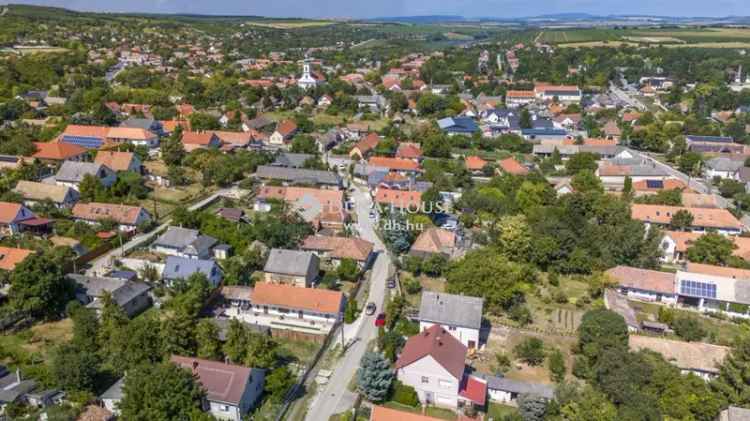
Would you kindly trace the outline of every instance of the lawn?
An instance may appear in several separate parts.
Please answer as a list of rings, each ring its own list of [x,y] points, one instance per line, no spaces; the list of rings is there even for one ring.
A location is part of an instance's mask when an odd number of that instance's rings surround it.
[[[507,416],[512,415],[518,414],[517,408],[509,406],[491,402],[490,401],[487,416],[495,420],[500,420]]]
[[[291,357],[297,360],[300,365],[307,366],[312,360],[320,347],[320,344],[310,341],[300,341],[276,337],[274,339],[280,346],[280,353]]]

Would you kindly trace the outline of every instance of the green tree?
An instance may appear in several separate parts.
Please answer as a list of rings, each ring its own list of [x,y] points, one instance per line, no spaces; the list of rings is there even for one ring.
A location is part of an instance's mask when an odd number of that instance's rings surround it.
[[[299,135],[294,137],[292,141],[290,151],[294,153],[315,154],[319,151],[316,143],[312,136],[306,135]]]
[[[518,406],[519,412],[524,421],[544,421],[549,401],[545,398],[537,395],[529,394],[520,394],[518,398]]]
[[[195,330],[195,340],[197,348],[196,353],[199,358],[214,360],[219,360],[222,358],[221,343],[219,339],[219,331],[217,326],[211,320],[203,319],[197,323]]]
[[[98,370],[100,361],[97,355],[92,351],[70,344],[63,344],[54,351],[51,360],[51,373],[53,377],[57,382],[59,387],[68,391],[84,391],[93,392],[98,374]]]
[[[359,273],[359,268],[356,261],[350,258],[341,259],[340,263],[336,270],[336,273],[339,278],[346,281],[352,281],[356,280]]]
[[[632,179],[630,176],[626,176],[624,182],[624,184],[622,192],[622,196],[625,200],[629,200],[628,201],[632,199],[634,193]]]
[[[587,193],[588,192],[603,192],[604,190],[603,184],[601,180],[593,171],[587,170],[582,170],[574,175],[571,180],[571,187],[577,192]]]
[[[353,297],[348,300],[344,313],[344,322],[347,324],[351,324],[356,320],[358,313],[357,302]]]
[[[500,251],[511,260],[516,261],[523,261],[529,254],[532,244],[532,233],[526,218],[523,214],[518,215],[504,216],[499,220],[497,227],[498,233],[496,241]]]
[[[600,309],[588,311],[582,318],[578,330],[579,339],[578,348],[583,355],[593,362],[602,354],[607,350],[612,349],[627,350],[628,344],[628,328],[623,317],[613,311]]]
[[[700,176],[702,172],[702,158],[701,154],[694,152],[687,152],[680,157],[678,163],[678,167],[680,171],[690,175],[694,177]]]
[[[562,353],[559,349],[554,349],[550,354],[548,358],[548,368],[551,374],[552,379],[556,382],[559,383],[563,381],[565,377],[566,371],[565,361],[564,357]]]
[[[98,317],[95,310],[81,306],[76,300],[74,309],[68,311],[73,322],[73,337],[71,342],[76,348],[93,353],[96,353],[99,349],[97,338],[98,331],[100,326]]]
[[[365,398],[372,402],[381,402],[386,399],[389,393],[394,374],[389,362],[383,355],[375,352],[366,352],[360,363],[360,367],[357,372],[357,383],[359,392],[363,394]]]
[[[48,253],[37,253],[29,256],[16,266],[15,270],[10,274],[10,285],[9,297],[12,307],[33,317],[49,319],[61,316],[68,302],[74,298],[74,285],[63,273],[62,265],[58,262]]]
[[[83,178],[79,184],[79,191],[81,200],[88,202],[95,201],[97,197],[101,195],[103,191],[103,187],[101,183],[98,178],[90,174],[86,174]]]
[[[158,364],[141,365],[128,372],[123,387],[123,398],[119,404],[122,418],[135,421],[178,421],[191,420],[201,408],[205,393],[190,371],[168,362]]]
[[[679,337],[687,341],[699,341],[706,336],[706,332],[701,323],[696,317],[687,316],[676,317],[671,326]]]
[[[544,360],[545,357],[544,344],[541,339],[534,337],[530,337],[521,342],[514,347],[513,351],[517,358],[532,366],[540,365]]]
[[[264,388],[265,392],[274,403],[281,403],[285,395],[295,383],[295,377],[289,369],[288,366],[283,366],[273,370],[266,376]]]
[[[586,385],[583,391],[561,405],[560,412],[564,421],[615,421],[619,420],[616,407],[601,393]]]
[[[519,124],[522,129],[528,129],[532,127],[532,118],[530,113],[527,108],[523,108],[521,111],[519,119]]]
[[[598,167],[597,162],[599,158],[597,154],[586,152],[581,152],[579,153],[573,154],[565,164],[566,170],[569,175],[574,175],[584,170],[595,171]]]
[[[706,233],[695,240],[687,249],[687,257],[689,261],[697,263],[702,263],[714,265],[726,265],[732,256],[733,250],[737,247],[732,240],[718,233]]]
[[[694,218],[691,212],[685,209],[680,209],[672,215],[670,223],[670,227],[675,230],[683,231],[692,226]]]
[[[737,406],[742,406],[747,407],[750,403],[750,335],[746,334],[736,339],[730,352],[721,365],[718,378],[711,383],[711,387],[728,403]]]
[[[183,131],[181,126],[178,126],[173,133],[161,143],[160,147],[162,158],[165,164],[171,167],[180,165],[186,154],[182,140]]]

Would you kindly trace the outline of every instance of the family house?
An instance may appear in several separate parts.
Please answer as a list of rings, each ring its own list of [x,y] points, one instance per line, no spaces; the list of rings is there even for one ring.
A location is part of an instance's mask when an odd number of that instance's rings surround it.
[[[151,216],[143,207],[104,203],[93,203],[77,203],[72,210],[72,215],[74,219],[86,222],[92,224],[96,224],[103,221],[111,220],[117,223],[120,231],[135,231],[138,227],[151,221]]]
[[[744,156],[740,156],[739,159],[734,159],[727,157],[717,157],[709,159],[704,163],[704,173],[706,178],[711,179],[718,177],[718,178],[734,180],[739,180],[739,170],[744,167]]]
[[[67,277],[76,284],[76,299],[84,305],[95,310],[99,313],[102,311],[104,303],[102,299],[105,295],[109,295],[113,301],[128,317],[132,317],[146,310],[151,304],[149,293],[151,286],[145,283],[141,282],[109,277],[94,277],[75,274],[69,274]]]
[[[441,130],[449,136],[460,135],[470,136],[475,133],[479,132],[479,127],[473,119],[466,117],[450,117],[438,120],[438,125]]]
[[[415,210],[420,209],[422,204],[421,197],[421,192],[417,191],[405,191],[383,188],[378,188],[375,197],[375,202],[380,205],[400,209],[406,209]]]
[[[423,258],[428,258],[434,255],[441,255],[447,258],[451,258],[454,254],[456,250],[456,233],[445,229],[435,227],[431,227],[422,231],[411,247],[409,253],[412,256]]]
[[[319,275],[320,267],[320,261],[317,255],[311,252],[279,249],[272,249],[269,254],[268,258],[264,267],[264,280],[268,283],[287,284],[299,287],[310,287]]]
[[[342,259],[351,259],[355,261],[361,269],[371,260],[374,244],[360,238],[337,237],[318,235],[314,235],[306,238],[301,246],[301,250],[311,251],[323,259],[330,260],[335,267],[340,263]]]
[[[43,222],[42,218],[38,218],[33,212],[23,205],[9,202],[0,202],[0,236],[10,236],[18,234],[28,229],[33,229],[40,221]]]
[[[140,174],[142,171],[142,164],[138,156],[131,152],[105,151],[98,151],[94,163],[105,166],[116,172],[134,172]]]
[[[203,409],[214,417],[221,420],[240,421],[245,418],[246,414],[258,403],[263,393],[266,371],[261,369],[251,368],[203,359],[173,355],[170,359],[171,362],[191,372],[206,393]]]
[[[341,229],[347,217],[344,208],[343,192],[336,190],[330,190],[302,187],[264,186],[259,189],[254,207],[255,211],[266,211],[270,209],[269,200],[278,200],[286,202],[299,212],[305,221],[313,224],[316,228],[321,227],[335,229]]]
[[[635,335],[629,335],[629,346],[632,351],[649,350],[662,355],[664,359],[679,368],[683,374],[691,373],[707,381],[718,376],[721,364],[732,349],[728,347],[698,342],[687,342],[655,337]]]
[[[506,106],[514,108],[521,106],[527,105],[535,102],[536,98],[534,91],[530,90],[509,90],[506,94],[505,100]]]
[[[198,149],[217,149],[221,147],[222,143],[218,136],[213,132],[203,132],[187,131],[183,132],[181,141],[184,149],[188,153]]]
[[[701,233],[677,231],[664,231],[660,246],[661,251],[662,249],[662,256],[661,260],[666,263],[671,263],[683,261],[686,259],[686,254],[688,247],[703,234]]]
[[[394,172],[405,175],[409,175],[417,173],[422,170],[419,163],[414,161],[414,160],[402,158],[378,157],[371,157],[368,161],[368,167],[386,170],[390,172]]]
[[[457,408],[466,404],[484,405],[486,401],[487,391],[486,381],[466,374],[465,363],[468,349],[460,341],[456,339],[441,326],[437,324],[408,339],[395,365],[397,372],[397,378],[404,384],[414,388],[422,405],[433,405],[451,408]]]
[[[661,205],[631,204],[631,217],[644,223],[647,227],[653,224],[664,227],[670,225],[673,215],[681,210],[685,210],[693,216],[693,220],[691,225],[688,230],[694,232],[704,232],[710,230],[715,230],[720,233],[726,235],[739,235],[744,229],[743,224],[733,216],[730,212],[725,209],[716,209],[694,208]]]
[[[192,275],[196,273],[201,273],[205,275],[210,285],[214,288],[218,286],[223,278],[223,273],[221,269],[214,260],[198,259],[173,256],[168,256],[166,260],[162,276],[168,285],[173,286],[177,280],[182,281],[187,279]]]
[[[16,266],[24,261],[29,256],[34,253],[34,251],[20,248],[17,248],[0,246],[0,270],[6,271],[10,272],[14,270]]]
[[[616,282],[619,288],[620,292],[630,298],[650,302],[658,302],[668,304],[677,304],[677,294],[675,286],[675,277],[673,273],[663,272],[624,266],[618,266],[605,271],[606,275]]]
[[[65,161],[83,161],[87,155],[87,149],[81,146],[60,142],[35,142],[36,152],[32,154],[32,158],[34,158],[45,164],[56,164]]]
[[[439,325],[470,350],[476,350],[480,344],[480,332],[482,321],[483,302],[482,298],[427,291],[423,291],[421,299],[419,314],[417,319],[420,324],[420,331],[424,331],[435,325]]]
[[[683,306],[696,309],[702,312],[722,312],[734,317],[750,318],[750,270],[694,263],[689,262],[684,270],[678,270],[675,276],[676,280],[676,290],[679,295],[679,303]]]
[[[80,196],[78,192],[70,187],[29,181],[24,180],[20,180],[17,184],[13,191],[24,198],[24,204],[28,206],[45,202],[51,202],[58,208],[70,208],[78,201]]]
[[[377,146],[380,141],[380,137],[375,133],[370,133],[354,145],[349,154],[350,158],[357,158],[361,160],[365,159]]]
[[[343,313],[346,302],[344,294],[340,292],[323,289],[305,288],[282,284],[275,284],[264,282],[257,282],[252,293],[252,309],[241,318],[250,323],[257,323],[274,329],[291,330],[314,334],[326,334],[338,323],[343,320]]]
[[[298,132],[298,128],[296,124],[293,120],[285,120],[278,123],[276,129],[269,139],[269,143],[273,145],[283,145],[289,143],[297,132]]]
[[[98,180],[102,186],[109,187],[113,185],[117,179],[116,173],[111,169],[104,165],[95,163],[71,161],[64,161],[55,176],[55,183],[60,186],[69,187],[78,191],[80,184],[87,175],[92,176]]]
[[[160,235],[151,245],[152,250],[158,253],[174,256],[195,259],[207,259],[212,256],[212,249],[218,244],[218,240],[210,236],[202,235],[196,230],[170,226],[164,234]]]
[[[339,189],[342,185],[342,181],[338,174],[328,171],[297,168],[290,168],[267,165],[261,165],[256,170],[255,176],[260,179],[280,181],[287,184],[296,184],[321,186],[334,189]]]

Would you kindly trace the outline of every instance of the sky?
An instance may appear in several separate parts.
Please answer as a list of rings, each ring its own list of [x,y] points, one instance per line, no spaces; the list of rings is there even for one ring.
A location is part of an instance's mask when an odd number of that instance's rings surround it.
[[[323,17],[343,17],[360,18],[431,15],[458,15],[468,17],[520,17],[562,13],[587,13],[599,15],[620,14],[634,14],[691,17],[750,16],[750,1],[746,0],[574,0],[269,0],[74,0],[13,0],[9,2],[62,7],[82,11],[212,14],[318,18]]]

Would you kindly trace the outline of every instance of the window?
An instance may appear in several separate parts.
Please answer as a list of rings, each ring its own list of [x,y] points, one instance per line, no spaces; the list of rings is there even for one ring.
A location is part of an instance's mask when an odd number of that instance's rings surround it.
[[[704,282],[695,281],[689,280],[681,280],[680,289],[680,294],[697,297],[708,298],[716,298],[717,294],[716,285]]]
[[[428,384],[429,382],[429,378],[425,376],[422,376],[421,379],[421,383],[424,384]]]
[[[452,331],[456,331],[457,328],[454,326],[449,326],[449,329],[447,330]]]
[[[448,380],[442,380],[442,379],[438,381],[440,387],[443,388],[450,388],[453,386],[453,382],[452,382]]]
[[[222,411],[227,412],[229,411],[229,406],[227,405],[223,405],[221,409]]]

